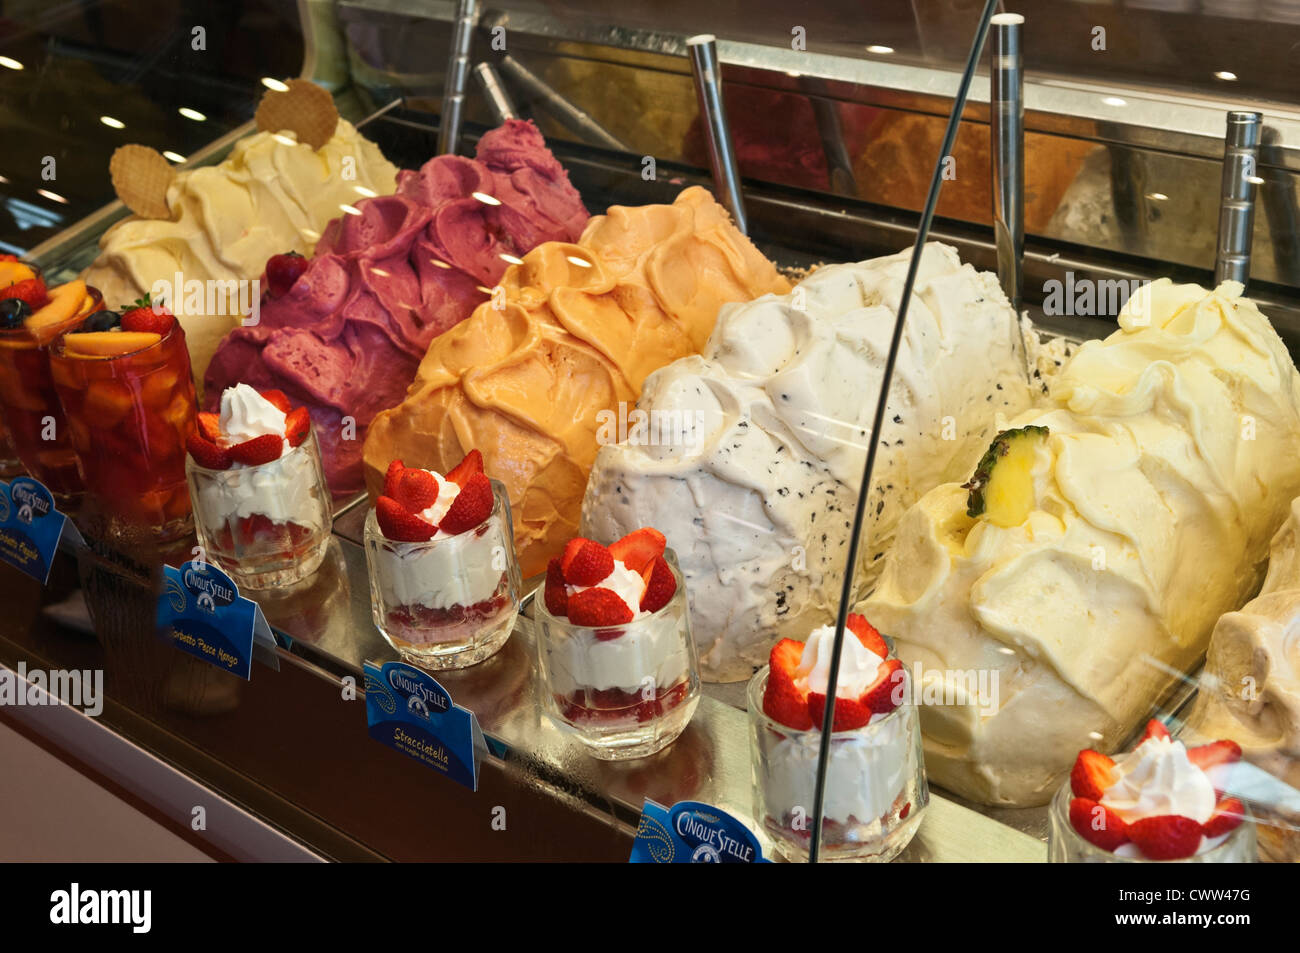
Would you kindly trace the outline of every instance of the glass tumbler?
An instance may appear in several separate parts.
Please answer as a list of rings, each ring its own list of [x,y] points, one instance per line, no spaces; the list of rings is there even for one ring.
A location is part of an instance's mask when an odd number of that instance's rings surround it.
[[[423,667],[438,670],[463,668],[482,662],[496,653],[507,642],[519,610],[522,582],[514,548],[511,513],[505,487],[493,479],[493,505],[490,514],[478,527],[456,535],[420,542],[393,541],[383,536],[373,507],[367,516],[364,533],[374,623],[386,640],[406,660]]]
[[[314,425],[302,443],[283,452],[278,459],[261,464],[218,470],[202,467],[187,455],[186,470],[198,537],[210,560],[227,572],[242,589],[258,590],[293,585],[316,573],[325,556],[332,532],[332,499],[325,482]]]
[[[103,308],[102,296],[95,288],[83,286],[82,299],[65,319],[33,329],[26,326],[0,332],[0,405],[17,456],[29,474],[47,487],[61,507],[68,507],[80,497],[83,486],[66,418],[51,376],[49,347],[60,334],[80,326],[90,314]]]
[[[664,553],[678,586],[670,601],[656,612],[621,626],[606,628],[581,627],[548,612],[541,589],[534,598],[541,689],[552,719],[586,746],[588,753],[601,760],[622,760],[648,756],[666,747],[682,733],[698,705],[700,693],[697,652],[690,628],[685,584],[672,549]]]
[[[859,728],[832,732],[824,799],[821,860],[887,862],[897,856],[913,838],[929,800],[923,764],[921,732],[907,677],[902,703],[883,717]],[[766,716],[762,707],[769,669],[766,665],[753,676],[747,690],[754,816],[789,860],[807,862],[813,824],[816,773],[821,735],[820,729],[794,730]]]
[[[1048,848],[1048,861],[1054,863],[1249,863],[1257,860],[1255,823],[1248,810],[1245,818],[1222,842],[1193,856],[1172,861],[1156,861],[1139,857],[1128,857],[1106,850],[1091,843],[1078,834],[1069,820],[1069,805],[1074,796],[1068,781],[1055,795],[1050,806],[1050,824]]]
[[[158,541],[171,541],[188,535],[192,525],[189,496],[185,479],[186,441],[196,428],[195,392],[184,331],[177,321],[159,341],[142,349],[110,355],[87,355],[68,348],[69,334],[62,335],[50,346],[49,361],[53,383],[66,415],[66,424],[87,496],[108,519],[104,534],[110,539],[131,537],[141,528]]]

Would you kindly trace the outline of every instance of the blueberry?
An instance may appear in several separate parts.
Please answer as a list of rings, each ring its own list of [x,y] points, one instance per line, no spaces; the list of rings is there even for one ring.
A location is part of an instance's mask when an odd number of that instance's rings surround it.
[[[11,330],[22,326],[26,319],[32,314],[32,310],[26,301],[19,298],[7,298],[0,300],[0,329]]]
[[[108,331],[120,326],[121,318],[120,313],[106,310],[93,313],[74,333],[84,333]]]

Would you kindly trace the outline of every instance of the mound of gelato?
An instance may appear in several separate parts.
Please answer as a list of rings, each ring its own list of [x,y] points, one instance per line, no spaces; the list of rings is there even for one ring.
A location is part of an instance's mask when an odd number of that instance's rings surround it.
[[[329,222],[339,216],[341,208],[364,196],[392,194],[398,170],[350,124],[340,118],[333,137],[317,151],[287,135],[260,132],[236,143],[230,155],[220,164],[179,172],[167,192],[170,219],[127,218],[102,235],[99,255],[81,277],[102,292],[108,308],[121,308],[152,291],[159,280],[173,285],[179,273],[185,282],[256,280],[271,255],[291,251],[310,256]],[[175,300],[170,305],[184,327],[194,373],[200,383],[217,344],[243,317],[238,293],[216,286],[203,294],[204,313],[191,313]]]
[[[524,576],[540,573],[576,532],[587,476],[602,439],[613,439],[611,422],[633,405],[651,371],[703,348],[722,304],[788,291],[790,285],[733,224],[706,190],[688,187],[672,205],[611,208],[607,215],[594,217],[576,243],[549,242],[534,249],[500,279],[505,295],[479,306],[471,317],[432,341],[405,402],[375,417],[365,444],[366,482],[372,495],[379,493],[389,461],[443,471],[475,447],[483,454],[486,469],[506,485],[511,502],[519,557]]]
[[[1238,610],[1221,616],[1211,636],[1205,668],[1195,705],[1186,720],[1188,736],[1198,740],[1228,738],[1240,744],[1245,760],[1268,772],[1280,783],[1251,797],[1251,806],[1258,822],[1257,837],[1263,859],[1300,863],[1300,498],[1292,501],[1289,517],[1273,539],[1267,575],[1258,596]]]
[[[979,466],[970,488],[951,482],[929,492],[903,516],[876,590],[859,609],[895,639],[898,655],[910,669],[918,666],[927,771],[936,783],[983,804],[1044,804],[1061,784],[1078,750],[1113,751],[1134,731],[1180,675],[1200,663],[1219,615],[1240,606],[1258,588],[1268,547],[1300,486],[1300,378],[1278,333],[1236,282],[1225,282],[1213,291],[1162,279],[1138,291],[1122,310],[1115,334],[1083,344],[1053,384],[1046,408],[1022,413]]]
[[[235,382],[283,390],[293,402],[308,405],[315,423],[327,480],[335,496],[362,490],[361,451],[368,427],[377,413],[401,402],[432,339],[469,316],[514,260],[542,242],[575,240],[589,218],[580,197],[532,122],[512,120],[482,137],[475,158],[437,156],[417,171],[399,173],[397,194],[355,202],[357,212],[331,222],[306,270],[283,296],[275,297],[265,285],[258,325],[234,329],[221,343],[205,377],[209,403]]]
[[[626,441],[600,448],[583,501],[582,535],[598,540],[615,540],[640,524],[659,526],[672,542],[686,578],[702,676],[715,682],[747,679],[780,637],[800,639],[810,630],[832,622],[838,605],[853,515],[883,371],[911,251],[888,257],[820,268],[787,295],[724,307],[703,355],[689,356],[660,369],[647,381]],[[927,490],[963,475],[993,437],[995,414],[1016,415],[1032,404],[1017,346],[1018,320],[993,274],[977,272],[946,245],[925,246],[895,374],[877,464],[857,579],[866,588],[903,511]]]

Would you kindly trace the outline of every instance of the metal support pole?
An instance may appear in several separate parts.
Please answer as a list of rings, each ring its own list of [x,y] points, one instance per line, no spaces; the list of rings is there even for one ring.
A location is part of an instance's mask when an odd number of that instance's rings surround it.
[[[1253,235],[1255,194],[1261,180],[1257,170],[1262,117],[1258,112],[1233,110],[1227,114],[1224,159],[1221,186],[1221,200],[1215,268],[1215,283],[1232,280],[1247,284],[1249,277],[1251,247]]]
[[[997,269],[1001,285],[1013,307],[1019,314],[1023,298],[1022,262],[1024,249],[1024,121],[1022,31],[1024,16],[1004,13],[993,16],[991,24],[990,114],[992,170],[993,221],[996,241]]]
[[[502,124],[508,120],[519,118],[518,112],[503,85],[500,77],[492,66],[484,61],[473,66],[473,71],[488,104],[498,124]]]
[[[703,123],[715,188],[720,202],[728,211],[742,233],[748,234],[747,221],[737,164],[726,118],[721,86],[722,82],[715,35],[703,34],[687,39],[700,113]]]
[[[438,136],[438,154],[455,154],[458,143],[469,71],[470,50],[478,14],[477,0],[458,0],[450,53],[446,73]]]

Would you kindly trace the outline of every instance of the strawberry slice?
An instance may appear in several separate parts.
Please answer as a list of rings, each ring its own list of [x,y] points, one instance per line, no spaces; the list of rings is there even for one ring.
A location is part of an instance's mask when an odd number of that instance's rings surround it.
[[[675,594],[677,587],[676,580],[669,565],[662,555],[658,555],[641,571],[646,584],[639,607],[645,612],[655,612],[667,605]]]
[[[560,557],[552,557],[548,563],[544,592],[544,596],[546,608],[553,616],[560,617],[568,616],[568,604],[567,590],[560,565]]]
[[[395,497],[409,513],[420,513],[435,503],[440,495],[437,481],[431,473],[423,469],[411,468],[403,471],[399,480]]]
[[[288,397],[279,389],[258,390],[259,395],[287,415],[293,409],[292,404]]]
[[[1204,836],[1208,838],[1217,837],[1230,832],[1240,825],[1244,819],[1245,810],[1241,800],[1235,797],[1230,797],[1219,801],[1212,815],[1205,823],[1202,830]]]
[[[886,713],[895,709],[901,702],[902,686],[906,677],[901,661],[897,659],[888,659],[880,665],[876,679],[861,695],[859,702],[874,713]]]
[[[383,495],[396,498],[397,494],[397,490],[402,473],[405,468],[402,460],[393,460],[388,467],[385,478]]]
[[[227,449],[232,460],[249,466],[259,465],[273,461],[279,458],[283,449],[283,438],[274,434],[266,434],[232,446]]]
[[[1072,769],[1070,777],[1071,790],[1077,797],[1099,801],[1107,788],[1114,783],[1113,773],[1114,763],[1113,759],[1092,749],[1085,749],[1080,752]]]
[[[476,473],[480,474],[484,473],[483,457],[478,449],[472,449],[461,461],[446,474],[445,479],[458,485],[464,487],[471,476]]]
[[[569,622],[574,625],[586,627],[609,627],[623,625],[632,621],[634,616],[631,610],[618,594],[609,589],[591,588],[570,596],[567,605]],[[609,634],[601,640],[608,640],[623,633]]]
[[[843,731],[862,727],[869,723],[873,713],[860,699],[856,700],[837,696],[834,708],[832,731]],[[813,725],[819,728],[823,725],[827,697],[824,693],[810,692],[807,701],[808,713]]]
[[[16,298],[24,301],[31,307],[32,311],[36,311],[43,307],[48,301],[48,295],[46,285],[39,276],[22,280],[0,289],[0,299]]]
[[[1128,825],[1128,836],[1146,858],[1153,860],[1174,860],[1194,856],[1200,844],[1202,835],[1202,825],[1190,818],[1179,815],[1159,815],[1135,821]]]
[[[487,519],[493,508],[493,494],[490,480],[482,473],[471,474],[442,520],[439,527],[442,531],[454,535],[473,529]],[[404,474],[401,486],[405,486],[407,478]]]
[[[201,412],[197,414],[198,428],[203,437],[216,444],[221,440],[222,436],[218,414],[213,412]]]
[[[1163,723],[1156,719],[1149,720],[1143,733],[1138,743],[1140,744],[1152,738],[1158,738],[1166,740],[1170,739],[1170,733]]]
[[[305,406],[301,406],[286,414],[285,437],[291,447],[296,447],[302,444],[309,432],[311,420],[309,411]]]
[[[1231,740],[1223,739],[1204,745],[1187,749],[1187,754],[1190,761],[1204,771],[1219,765],[1234,763],[1242,759],[1242,750],[1239,744]]]
[[[888,657],[889,653],[888,646],[880,634],[863,615],[851,613],[846,618],[846,627],[853,632],[867,649],[883,659]]]
[[[380,496],[376,502],[376,515],[381,530],[386,538],[393,541],[410,542],[420,542],[429,540],[436,534],[437,528],[404,509],[398,501],[386,496]]]
[[[229,452],[198,433],[193,433],[187,438],[186,445],[188,451],[198,465],[207,469],[222,470],[228,469],[232,462]]]
[[[781,639],[772,648],[769,659],[769,672],[762,705],[765,714],[782,725],[795,730],[807,730],[813,727],[807,697],[796,688],[794,680],[804,649],[804,643],[789,639]]]
[[[645,527],[636,530],[611,545],[609,551],[612,557],[634,571],[641,573],[657,558],[662,556],[666,549],[666,538],[659,530],[649,527]]]
[[[1112,852],[1129,840],[1128,826],[1119,816],[1096,800],[1084,797],[1076,797],[1071,800],[1069,807],[1069,819],[1072,827],[1082,838],[1098,847]]]
[[[561,566],[566,583],[576,586],[594,586],[612,573],[614,569],[614,558],[608,549],[588,539],[576,537],[567,544],[561,558]]]

